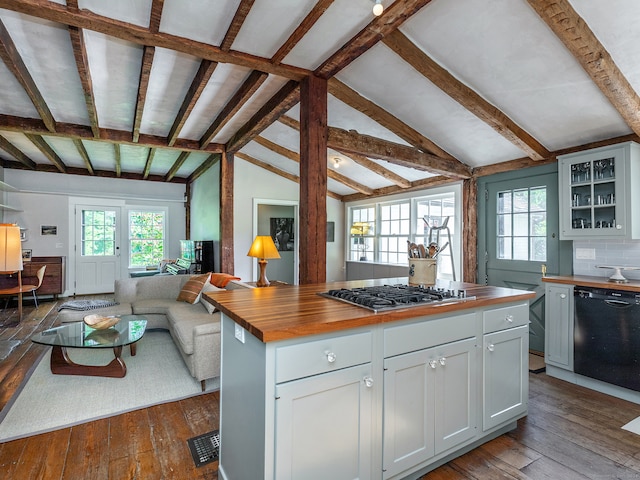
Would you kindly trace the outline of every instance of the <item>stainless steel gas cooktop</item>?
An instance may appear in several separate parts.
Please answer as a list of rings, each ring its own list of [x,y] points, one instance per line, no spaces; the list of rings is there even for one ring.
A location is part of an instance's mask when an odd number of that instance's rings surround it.
[[[319,293],[319,295],[372,310],[376,313],[383,311],[435,304],[461,302],[476,299],[467,295],[465,290],[458,290],[406,285],[383,285],[348,289],[337,289]]]

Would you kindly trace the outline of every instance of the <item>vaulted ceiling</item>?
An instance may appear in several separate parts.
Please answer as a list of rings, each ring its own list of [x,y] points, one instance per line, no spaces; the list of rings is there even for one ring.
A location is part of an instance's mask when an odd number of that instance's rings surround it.
[[[638,138],[640,131],[640,65],[637,59],[640,42],[640,3],[635,0],[383,0],[384,12],[379,18],[372,14],[373,0],[0,0],[0,159],[5,168],[176,182],[191,182],[215,163],[223,151],[296,182],[299,178],[299,81],[311,74],[328,80],[328,195],[345,200],[405,191],[485,173],[553,161],[557,154],[588,146]]]

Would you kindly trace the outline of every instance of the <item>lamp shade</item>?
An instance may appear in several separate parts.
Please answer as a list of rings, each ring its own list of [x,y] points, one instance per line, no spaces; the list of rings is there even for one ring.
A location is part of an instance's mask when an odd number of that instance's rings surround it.
[[[11,224],[0,224],[0,272],[13,272],[23,270],[22,256],[22,252],[20,236],[20,229],[17,225]]]
[[[275,245],[273,239],[269,236],[256,236],[250,249],[247,256],[253,257],[261,259],[277,259],[281,258]]]

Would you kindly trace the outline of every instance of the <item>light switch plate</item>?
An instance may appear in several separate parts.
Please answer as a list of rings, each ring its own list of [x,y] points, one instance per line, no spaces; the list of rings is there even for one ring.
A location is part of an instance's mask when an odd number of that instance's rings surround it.
[[[244,328],[237,324],[233,324],[235,325],[235,338],[242,343],[245,343],[245,332]]]

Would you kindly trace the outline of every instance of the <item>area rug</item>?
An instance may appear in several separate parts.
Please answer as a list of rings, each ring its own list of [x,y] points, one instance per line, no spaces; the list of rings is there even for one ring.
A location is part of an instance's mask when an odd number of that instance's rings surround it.
[[[83,423],[154,405],[182,399],[201,394],[201,385],[190,374],[169,333],[163,330],[147,331],[138,343],[136,356],[131,358],[129,347],[123,348],[122,357],[128,370],[124,378],[115,378],[63,375],[55,375],[50,372],[50,349],[45,353],[20,391],[0,414],[0,443]],[[109,349],[68,349],[69,355],[74,362],[91,365],[105,365],[113,359],[113,351]],[[207,391],[218,390],[217,382],[208,380]]]
[[[79,311],[83,311],[112,306],[119,304],[115,301],[103,300],[72,300],[66,302],[59,306],[58,311],[65,309],[75,310]]]

